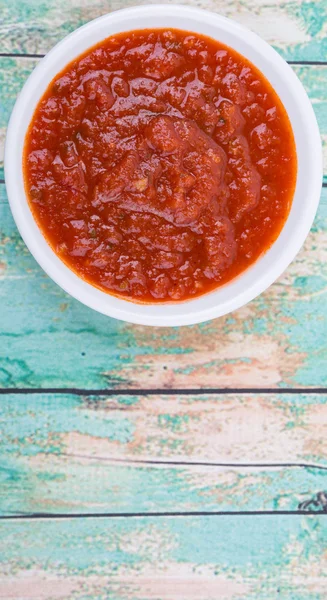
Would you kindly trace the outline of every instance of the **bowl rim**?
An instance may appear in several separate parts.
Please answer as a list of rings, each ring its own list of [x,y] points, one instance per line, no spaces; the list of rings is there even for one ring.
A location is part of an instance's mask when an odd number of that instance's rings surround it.
[[[302,246],[309,232],[318,207],[322,180],[322,151],[319,130],[311,103],[302,85],[289,65],[270,45],[253,32],[232,20],[210,11],[182,5],[161,4],[157,5],[143,5],[111,12],[95,19],[78,28],[60,41],[42,58],[27,80],[17,99],[8,124],[5,146],[4,170],[8,199],[15,222],[26,245],[43,270],[66,292],[84,304],[105,315],[136,324],[160,326],[177,326],[194,324],[225,315],[243,306],[267,289],[284,271],[292,261]],[[74,59],[102,40],[115,34],[102,35],[68,58],[64,58],[74,45],[82,43],[86,33],[96,36],[106,25],[119,26],[135,18],[135,25],[118,31],[129,31],[148,28],[140,26],[138,19],[183,18],[194,23],[194,30],[188,26],[183,30],[200,33],[196,26],[217,28],[217,39],[221,39],[222,31],[235,37],[250,49],[258,51],[262,59],[283,83],[301,117],[305,141],[308,145],[306,167],[308,174],[307,196],[299,190],[299,173],[297,179],[295,194],[301,196],[303,207],[301,215],[296,218],[296,226],[286,227],[290,219],[289,215],[278,238],[266,252],[236,278],[207,294],[186,301],[149,304],[141,304],[126,300],[102,291],[88,283],[63,263],[47,243],[32,214],[24,188],[22,193],[23,169],[21,139],[25,137],[31,118],[36,106],[53,77]],[[47,79],[47,74],[56,65],[56,70],[44,87],[38,88],[41,79]],[[149,27],[155,29],[169,27],[164,24]],[[264,70],[260,69],[271,84],[271,77]],[[293,129],[295,135],[291,111],[287,110]],[[27,110],[31,113],[29,120],[23,118]],[[183,29],[180,23],[175,29]],[[307,181],[302,177],[304,188]],[[272,258],[267,264],[268,255]],[[297,154],[299,160],[299,150],[297,145]],[[274,251],[278,244],[278,251]]]

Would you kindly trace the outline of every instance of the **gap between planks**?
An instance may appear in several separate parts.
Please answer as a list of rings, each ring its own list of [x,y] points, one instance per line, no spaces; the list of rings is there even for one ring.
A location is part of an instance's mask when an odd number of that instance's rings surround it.
[[[94,389],[72,388],[57,388],[53,387],[45,388],[14,388],[0,388],[0,396],[12,394],[17,395],[60,394],[86,396],[132,396],[183,395],[224,395],[247,394],[318,394],[327,394],[327,387],[279,388],[199,388],[179,389],[175,388],[143,389],[126,388]]]
[[[254,516],[258,517],[263,516],[274,516],[278,515],[291,516],[327,516],[327,512],[321,510],[317,511],[309,510],[296,510],[290,511],[284,510],[268,511],[200,511],[178,512],[164,512],[114,513],[74,513],[70,514],[60,513],[37,513],[0,516],[0,521],[35,520],[59,520],[82,519],[113,519],[154,518],[199,517],[243,516],[245,517]]]
[[[195,466],[196,467],[230,468],[245,469],[277,469],[286,468],[313,469],[327,471],[327,466],[316,463],[287,462],[269,463],[237,463],[233,462],[229,463],[225,462],[195,461],[186,461],[154,459],[142,459],[124,458],[97,456],[92,456],[83,454],[61,453],[61,456],[72,459],[79,459],[112,463],[118,463],[126,465],[148,465],[170,467],[170,466],[185,467]]]
[[[27,58],[40,59],[44,58],[47,54],[27,53],[0,53],[0,57],[15,58]],[[327,61],[321,60],[323,61],[300,60],[285,60],[290,65],[297,65],[322,66],[327,65]]]

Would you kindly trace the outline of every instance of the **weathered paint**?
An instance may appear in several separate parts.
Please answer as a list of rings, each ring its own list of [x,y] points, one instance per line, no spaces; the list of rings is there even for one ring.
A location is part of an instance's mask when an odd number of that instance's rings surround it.
[[[140,327],[121,323],[90,310],[68,296],[43,273],[29,253],[21,239],[11,216],[5,195],[4,185],[0,185],[0,304],[0,387],[26,387],[133,388],[181,388],[326,386],[326,324],[327,238],[327,188],[323,189],[322,199],[313,228],[302,250],[283,276],[266,292],[248,305],[230,315],[199,326],[161,329]]]
[[[327,8],[324,0],[293,0],[286,2],[282,0],[227,0],[223,3],[219,0],[188,0],[187,4],[213,11],[234,19],[257,33],[276,48],[288,60],[322,60],[324,51],[327,52],[326,33]],[[99,16],[118,9],[141,4],[150,4],[156,1],[127,0],[123,3],[119,0],[41,0],[7,0],[3,3],[1,16],[0,45],[2,52],[15,53],[45,53],[60,39],[84,23]],[[167,0],[167,3],[179,3],[179,0],[172,2]]]
[[[326,396],[313,394],[240,394],[90,397],[55,394],[0,396],[0,516],[40,512],[68,514],[98,513],[297,510],[299,502],[314,510],[326,509]],[[200,326],[159,330],[127,325],[98,315],[64,294],[38,267],[19,237],[8,208],[4,187],[0,184],[0,386],[109,388],[302,387],[326,386],[326,271],[327,189],[323,190],[322,202],[311,233],[301,253],[285,273],[264,295],[234,314]],[[0,598],[19,600],[108,600],[276,600],[325,600],[327,591],[326,516],[222,516],[218,517],[94,518],[0,521]],[[290,61],[325,61],[327,56],[326,34],[327,8],[325,0],[206,0],[188,2],[234,18],[256,31]],[[65,34],[87,21],[123,5],[116,0],[0,0],[0,53],[44,53]],[[5,130],[14,99],[38,59],[4,57],[0,59],[0,180],[3,176],[2,164]],[[314,104],[324,142],[327,136],[326,66],[295,66]],[[129,0],[123,6],[139,3]]]
[[[300,503],[305,502],[327,488],[327,406],[327,395],[305,395],[233,394],[193,396],[123,396],[99,397],[47,394],[28,396],[1,396],[0,440],[0,515],[39,513],[125,513],[195,511],[232,511],[297,510]],[[266,468],[265,463],[278,465]]]
[[[327,518],[323,516],[306,517],[292,516],[262,516],[177,517],[106,519],[99,518],[26,521],[9,521],[0,523],[1,546],[0,565],[0,599],[50,600],[105,600],[218,600],[274,600],[279,597],[285,600],[325,600],[327,585],[327,555],[326,550]]]

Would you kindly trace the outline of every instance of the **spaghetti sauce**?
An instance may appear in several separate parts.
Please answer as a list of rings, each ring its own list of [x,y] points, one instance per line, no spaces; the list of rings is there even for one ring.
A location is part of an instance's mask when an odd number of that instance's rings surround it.
[[[185,300],[210,291],[237,276],[269,248],[281,231],[289,212],[295,187],[297,163],[292,129],[283,105],[267,80],[250,62],[230,48],[204,36],[177,30],[143,30],[118,35],[105,40],[68,65],[51,83],[36,109],[25,142],[24,163],[25,183],[32,212],[48,243],[68,267],[94,286],[127,299],[144,302]]]

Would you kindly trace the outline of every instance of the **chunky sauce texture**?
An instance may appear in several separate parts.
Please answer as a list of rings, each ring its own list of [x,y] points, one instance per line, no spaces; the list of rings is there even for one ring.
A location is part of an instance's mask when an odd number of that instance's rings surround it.
[[[176,30],[144,30],[118,35],[104,41],[67,66],[51,83],[36,109],[25,142],[24,167],[26,187],[34,216],[48,242],[60,258],[75,272],[96,287],[131,300],[144,302],[184,300],[208,292],[238,275],[269,248],[280,232],[289,213],[296,180],[297,161],[291,125],[279,98],[265,78],[250,62],[230,48],[203,36]]]

